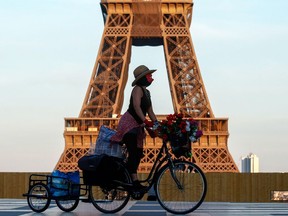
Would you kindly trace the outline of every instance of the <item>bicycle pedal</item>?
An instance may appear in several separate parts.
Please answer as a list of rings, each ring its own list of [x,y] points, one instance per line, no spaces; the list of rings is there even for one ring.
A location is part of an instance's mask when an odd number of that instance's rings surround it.
[[[143,197],[145,193],[138,191],[134,191],[133,193],[132,191],[131,197],[136,200],[141,200]]]

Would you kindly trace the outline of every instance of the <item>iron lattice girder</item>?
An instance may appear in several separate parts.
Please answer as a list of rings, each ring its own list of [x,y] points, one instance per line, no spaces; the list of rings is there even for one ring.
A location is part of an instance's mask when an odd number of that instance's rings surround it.
[[[113,13],[109,16],[108,21],[108,26],[111,27],[129,27],[130,24],[131,26],[131,18],[130,14],[113,14]]]
[[[108,25],[110,29],[110,34],[113,33],[114,34],[106,37],[105,32],[103,36],[103,41],[101,51],[98,56],[98,60],[94,69],[95,71],[88,91],[90,94],[86,95],[85,101],[79,116],[86,117],[111,117],[115,110],[122,110],[118,107],[123,105],[123,99],[119,96],[125,87],[119,90],[119,86],[126,86],[122,84],[123,80],[127,80],[125,73],[124,74],[125,66],[124,58],[128,51],[128,36],[118,36],[118,30],[113,32],[111,29],[117,29],[131,25],[131,20],[130,15],[124,14],[112,14],[108,16]],[[117,102],[117,98],[120,105],[116,106]]]
[[[227,155],[228,153],[225,148],[194,148],[193,151],[197,159],[197,162],[200,163],[234,163],[231,159],[230,157],[226,157],[231,155]]]
[[[116,58],[117,60],[117,56],[120,60],[124,55],[125,53],[125,49],[123,49],[123,47],[125,48],[127,40],[127,37],[121,36],[116,37],[108,36],[104,38],[104,43],[101,55],[101,58],[102,56],[104,60],[106,56],[107,59]]]
[[[177,27],[177,28],[181,27],[185,27],[186,29],[187,25],[187,22],[186,24],[185,17],[184,18],[183,14],[164,14],[163,17],[163,22],[166,28],[167,27],[173,27],[171,28]]]
[[[183,112],[188,116],[198,117],[213,116],[213,113],[208,100],[203,82],[201,77],[199,68],[197,64],[189,30],[189,24],[186,18],[186,14],[168,14],[163,14],[163,24],[164,28],[163,32],[165,32],[164,38],[166,61],[169,69],[168,71],[169,75],[170,87],[172,91],[173,105],[178,112]]]
[[[89,152],[89,148],[75,148],[71,147],[69,148],[65,148],[64,152],[60,158],[61,163],[58,163],[57,169],[60,170],[67,172],[68,171],[72,170],[74,171],[79,169],[78,166],[78,160]]]
[[[172,87],[172,92],[174,92],[174,100],[176,104],[175,107],[178,107],[178,111],[187,109],[188,116],[191,116],[191,111],[195,110],[199,112],[197,117],[202,117],[206,115],[206,114],[213,115],[210,106],[208,99],[205,93],[204,86],[195,60],[195,56],[192,50],[192,46],[189,40],[187,40],[187,37],[176,37],[167,37],[166,41],[168,49],[167,58],[166,58],[169,65],[170,65],[169,76]],[[173,46],[169,45],[173,43]]]

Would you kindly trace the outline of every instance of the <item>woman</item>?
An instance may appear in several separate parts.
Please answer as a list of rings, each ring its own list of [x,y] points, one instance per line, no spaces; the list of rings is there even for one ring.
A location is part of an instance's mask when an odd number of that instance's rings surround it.
[[[121,118],[118,125],[117,132],[111,139],[112,142],[120,142],[125,143],[128,153],[127,168],[131,176],[133,182],[133,186],[137,189],[141,189],[145,187],[139,183],[137,175],[137,171],[140,161],[143,156],[143,142],[146,135],[143,127],[149,127],[153,126],[153,121],[156,126],[158,125],[156,116],[153,110],[149,90],[146,88],[153,82],[152,73],[157,70],[151,70],[147,67],[143,65],[139,65],[134,71],[134,75],[135,79],[132,83],[133,89],[131,94],[129,107],[128,109]],[[152,122],[147,120],[146,117],[147,113]]]

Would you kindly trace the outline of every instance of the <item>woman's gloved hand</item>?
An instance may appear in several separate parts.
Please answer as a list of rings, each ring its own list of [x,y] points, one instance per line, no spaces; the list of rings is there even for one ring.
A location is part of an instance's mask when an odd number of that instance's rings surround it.
[[[145,118],[144,123],[146,128],[149,127],[153,127],[153,122],[146,119]]]

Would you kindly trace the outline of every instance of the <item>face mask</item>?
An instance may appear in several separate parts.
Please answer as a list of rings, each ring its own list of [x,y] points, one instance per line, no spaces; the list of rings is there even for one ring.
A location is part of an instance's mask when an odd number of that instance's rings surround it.
[[[152,77],[152,73],[148,74],[146,76],[147,81],[151,84],[154,80]]]
[[[146,86],[147,87],[151,85],[151,84],[153,80],[151,76],[152,81],[150,79],[151,82],[148,81],[146,76],[143,77],[136,83],[141,86]]]

